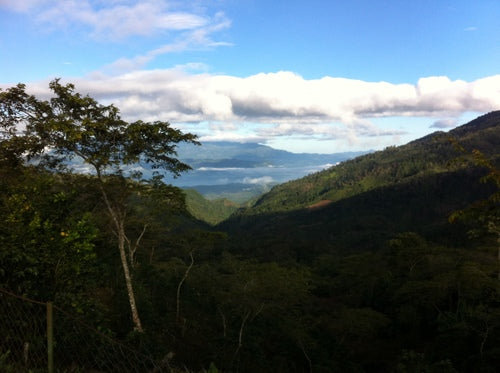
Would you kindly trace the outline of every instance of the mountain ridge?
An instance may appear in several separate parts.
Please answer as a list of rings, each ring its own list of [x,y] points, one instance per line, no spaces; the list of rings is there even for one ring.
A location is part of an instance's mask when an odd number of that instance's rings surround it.
[[[295,153],[275,148],[255,142],[243,143],[224,141],[208,141],[199,146],[188,144],[180,144],[177,151],[179,159],[190,164],[193,168],[216,164],[220,167],[224,167],[223,161],[227,161],[232,162],[236,161],[248,163],[251,167],[264,166],[276,166],[293,165],[295,166],[304,164],[309,165],[313,164],[334,163],[363,154],[370,152],[370,151],[333,152],[328,154],[312,153]]]
[[[178,158],[189,165],[194,169],[169,182],[182,189],[194,189],[210,199],[228,198],[238,203],[246,202],[253,199],[272,186],[290,180],[298,178],[326,167],[367,152],[363,151],[326,154],[295,153],[274,149],[268,146],[256,143],[206,142],[200,146],[181,144],[178,149]],[[227,185],[233,185],[231,194],[227,193]],[[241,200],[244,195],[249,196],[245,201]],[[205,192],[210,187],[209,195]],[[234,189],[238,184],[239,190]]]
[[[329,200],[334,201],[379,187],[428,173],[445,172],[449,170],[449,162],[460,155],[452,144],[452,139],[457,138],[462,146],[471,149],[476,147],[481,149],[486,155],[490,156],[496,152],[500,141],[500,135],[498,130],[500,121],[500,110],[483,115],[466,124],[448,132],[438,131],[398,147],[389,147],[383,150],[363,155],[310,175],[275,186],[270,191],[259,198],[252,208],[247,209],[247,213],[269,211],[285,211],[301,208],[305,208],[322,200]],[[480,131],[483,136],[476,136]]]

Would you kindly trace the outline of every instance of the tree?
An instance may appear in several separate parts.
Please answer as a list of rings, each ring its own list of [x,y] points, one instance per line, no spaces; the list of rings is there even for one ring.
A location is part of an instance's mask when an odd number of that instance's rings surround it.
[[[178,176],[191,168],[176,158],[176,145],[181,142],[198,143],[194,134],[185,134],[162,121],[148,122],[138,121],[130,123],[121,119],[118,108],[113,105],[102,105],[88,95],[84,96],[76,92],[73,84],[62,85],[58,78],[48,85],[55,95],[49,101],[43,101],[26,93],[24,85],[20,84],[1,93],[0,100],[0,124],[4,129],[4,143],[1,149],[7,149],[7,154],[26,154],[29,159],[39,159],[39,165],[58,170],[71,169],[71,161],[76,158],[91,167],[97,178],[99,189],[107,210],[115,234],[129,300],[134,327],[138,332],[143,330],[136,304],[131,271],[131,252],[127,253],[127,247],[133,248],[132,242],[140,242],[140,237],[135,240],[129,238],[126,231],[127,209],[127,202],[132,193],[140,189],[142,193],[153,190],[162,185],[161,180],[165,172]],[[151,182],[145,182],[139,172],[128,172],[129,166],[142,163],[149,164],[154,173]]]
[[[272,344],[272,335],[280,335],[279,340],[284,343],[284,339],[295,339],[296,330],[279,330],[283,327],[300,328],[295,319],[296,313],[299,313],[300,303],[308,301],[310,276],[308,270],[301,268],[290,268],[274,263],[260,263],[250,260],[240,260],[228,254],[224,254],[219,263],[212,263],[202,266],[193,277],[200,276],[192,282],[192,286],[209,301],[216,310],[219,326],[214,331],[220,330],[220,335],[216,336],[221,344],[221,360],[217,365],[231,371],[236,369],[240,363],[247,367],[253,366],[256,371],[262,371],[262,366],[258,367],[261,362],[256,356],[257,351],[252,349],[267,344]],[[266,338],[258,334],[262,325],[265,325]],[[294,320],[294,322],[284,322],[285,318]],[[296,346],[302,350],[307,358],[304,347]]]
[[[463,161],[469,162],[473,165],[485,169],[487,173],[480,180],[480,182],[493,184],[494,190],[488,198],[478,201],[464,209],[454,212],[449,219],[451,223],[459,220],[479,222],[479,227],[468,232],[473,236],[478,235],[488,234],[496,238],[498,268],[497,272],[497,276],[500,281],[500,171],[496,166],[494,161],[488,159],[481,151],[474,149],[469,153],[455,140],[451,140],[457,150],[465,154]]]
[[[83,209],[77,190],[63,178],[56,178],[46,172],[39,172],[35,169],[28,167],[18,169],[18,175],[7,180],[0,179],[0,218],[3,223],[0,229],[0,286],[21,294],[45,301],[56,301],[61,305],[71,304],[79,308],[88,297],[82,296],[95,284],[96,272],[95,238],[98,232],[88,212]]]
[[[22,157],[28,145],[35,151],[35,144],[39,144],[39,140],[30,136],[26,133],[21,133],[20,130],[35,113],[34,108],[36,102],[36,98],[27,94],[24,85],[20,84],[5,91],[0,90],[0,166],[6,165],[10,169],[17,167],[23,163]]]

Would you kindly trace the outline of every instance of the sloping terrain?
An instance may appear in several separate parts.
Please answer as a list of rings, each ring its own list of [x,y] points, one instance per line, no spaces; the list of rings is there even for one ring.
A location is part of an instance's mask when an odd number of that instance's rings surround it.
[[[209,200],[204,197],[194,189],[183,190],[186,197],[186,207],[193,217],[213,225],[218,223],[229,217],[238,208],[235,203],[226,199]]]
[[[450,163],[461,155],[452,142],[454,141],[467,150],[478,149],[488,157],[497,157],[500,146],[500,111],[496,111],[478,118],[463,126],[457,128],[447,133],[437,132],[403,146],[386,148],[385,150],[368,154],[343,162],[338,165],[317,173],[312,174],[303,178],[278,185],[259,199],[252,208],[245,212],[249,214],[267,212],[288,211],[307,207],[323,200],[337,201],[378,188],[406,182],[433,174],[450,172],[454,166]]]
[[[500,112],[492,112],[448,133],[438,132],[400,147],[393,147],[344,162],[327,170],[276,186],[257,201],[253,207],[241,210],[220,226],[241,242],[246,242],[245,248],[239,245],[238,251],[270,259],[297,258],[311,258],[321,253],[342,250],[357,251],[379,247],[400,232],[413,231],[438,242],[449,243],[450,239],[455,244],[466,241],[466,233],[459,224],[452,225],[447,221],[452,213],[467,206],[477,200],[485,198],[493,191],[493,186],[479,181],[486,171],[460,161],[462,154],[456,147],[461,146],[468,152],[476,148],[491,159],[499,160],[500,128]]]

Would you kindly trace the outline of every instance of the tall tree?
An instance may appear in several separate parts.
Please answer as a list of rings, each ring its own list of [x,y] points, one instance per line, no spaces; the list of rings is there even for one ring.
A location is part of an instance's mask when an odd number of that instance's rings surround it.
[[[121,119],[119,109],[113,105],[102,105],[90,96],[77,93],[73,84],[62,85],[57,78],[48,84],[54,95],[49,101],[41,100],[26,93],[24,85],[20,84],[0,93],[0,123],[4,129],[4,145],[2,149],[14,149],[13,155],[21,154],[19,147],[31,158],[38,158],[41,165],[59,169],[71,168],[71,161],[76,158],[90,166],[96,174],[100,191],[117,238],[117,244],[126,285],[134,328],[138,331],[144,331],[137,308],[132,278],[130,255],[127,250],[131,241],[126,232],[127,206],[127,198],[138,188],[148,191],[162,185],[161,179],[165,173],[170,173],[175,177],[191,168],[176,158],[176,145],[181,142],[197,143],[195,134],[183,134],[180,130],[172,128],[168,122],[158,121],[152,122],[136,121],[131,123]],[[148,163],[153,171],[153,180],[148,183],[141,181],[142,173],[127,173],[133,164]],[[24,146],[13,146],[20,143]]]

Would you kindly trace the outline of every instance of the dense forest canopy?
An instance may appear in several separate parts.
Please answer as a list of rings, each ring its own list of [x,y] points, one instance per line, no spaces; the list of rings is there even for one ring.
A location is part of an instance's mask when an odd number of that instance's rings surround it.
[[[0,289],[55,304],[84,318],[85,322],[154,359],[167,372],[491,372],[500,366],[499,189],[500,112],[489,113],[448,133],[436,133],[405,145],[358,157],[321,172],[277,186],[251,206],[237,211],[215,227],[193,217],[216,220],[220,210],[228,216],[235,208],[226,204],[206,204],[196,193],[184,193],[161,180],[164,171],[174,175],[190,168],[176,159],[176,145],[181,142],[197,143],[196,137],[173,129],[167,122],[123,122],[116,106],[105,106],[56,80],[50,84],[55,96],[47,102],[27,94],[22,84],[0,92],[0,218]],[[13,371],[21,367],[12,346],[27,343],[12,326],[23,322],[1,318],[0,370]],[[79,354],[82,371],[103,370],[90,349],[71,350],[70,343],[55,344],[67,356]],[[127,174],[123,166],[137,162],[153,162],[158,177],[145,181],[137,174]],[[67,160],[76,155],[95,168],[92,176],[73,173]],[[56,363],[61,372],[77,368],[62,360]],[[71,327],[63,338],[75,339]]]

